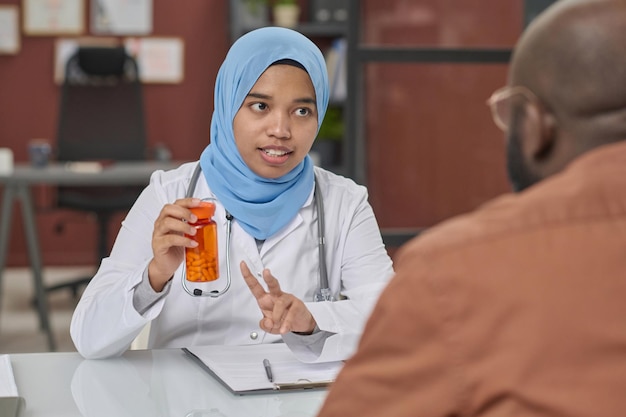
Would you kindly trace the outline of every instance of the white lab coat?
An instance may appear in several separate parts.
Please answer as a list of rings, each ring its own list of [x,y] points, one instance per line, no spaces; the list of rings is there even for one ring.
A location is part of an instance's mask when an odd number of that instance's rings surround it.
[[[98,271],[85,290],[74,312],[70,330],[77,351],[89,359],[122,355],[146,324],[151,322],[148,346],[152,348],[180,347],[217,344],[234,345],[280,342],[281,336],[263,332],[258,325],[262,315],[255,299],[241,276],[239,265],[243,259],[265,288],[260,272],[266,267],[277,278],[283,291],[294,294],[306,303],[324,336],[322,353],[312,352],[309,346],[316,336],[298,336],[291,333],[282,338],[302,360],[344,360],[354,352],[364,324],[377,298],[393,273],[391,261],[387,254],[371,207],[368,202],[366,189],[350,180],[316,167],[316,175],[324,201],[326,256],[330,288],[336,300],[341,295],[348,299],[334,302],[312,302],[314,294],[319,285],[317,212],[312,193],[293,221],[282,230],[266,240],[259,253],[255,239],[244,231],[234,219],[230,247],[232,285],[226,294],[218,298],[194,297],[187,294],[181,284],[182,266],[176,271],[167,295],[154,304],[141,316],[133,306],[133,289],[139,284],[152,256],[151,240],[154,222],[163,206],[185,196],[196,162],[166,172],[157,171],[124,220],[110,256],[104,259]],[[203,283],[203,289],[222,289],[226,281],[226,223],[224,207],[218,201],[214,218],[218,225],[219,279],[211,283]],[[200,198],[214,197],[201,174],[193,195]]]

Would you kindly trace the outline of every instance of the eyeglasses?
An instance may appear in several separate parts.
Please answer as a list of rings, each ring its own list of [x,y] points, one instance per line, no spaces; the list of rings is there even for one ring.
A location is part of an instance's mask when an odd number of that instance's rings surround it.
[[[505,86],[495,91],[487,101],[486,104],[490,107],[494,123],[503,131],[507,131],[512,119],[512,98],[517,95],[520,95],[531,103],[541,108],[543,107],[540,101],[534,93],[527,88],[522,86]]]

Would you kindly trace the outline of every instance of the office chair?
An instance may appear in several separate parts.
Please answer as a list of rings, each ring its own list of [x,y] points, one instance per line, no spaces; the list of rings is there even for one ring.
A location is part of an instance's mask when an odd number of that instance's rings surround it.
[[[64,81],[62,85],[57,141],[57,161],[95,161],[108,162],[141,160],[146,159],[146,137],[143,106],[142,87],[136,62],[122,47],[81,47],[70,58],[66,64]],[[96,265],[108,254],[108,222],[115,213],[130,209],[143,187],[89,187],[85,186],[77,187],[59,186],[56,192],[56,207],[90,212],[95,215],[98,226]],[[79,286],[86,285],[91,277],[81,279],[48,287],[48,291],[69,287],[76,297]]]

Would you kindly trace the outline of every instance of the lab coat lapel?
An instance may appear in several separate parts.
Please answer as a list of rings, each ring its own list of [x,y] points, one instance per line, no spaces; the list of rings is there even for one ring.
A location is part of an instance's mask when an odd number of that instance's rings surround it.
[[[294,230],[304,223],[304,220],[301,214],[302,210],[301,208],[294,218],[289,224],[274,235],[267,239],[264,243],[261,249],[260,254],[262,256],[274,246],[287,236]],[[304,204],[302,208],[309,206],[313,203],[313,190]]]
[[[235,219],[232,226],[232,242],[233,246],[231,249],[232,253],[239,253],[244,256],[238,256],[236,257],[246,261],[251,271],[261,271],[263,268],[263,264],[254,238],[246,233]]]
[[[303,219],[300,213],[297,213],[296,217],[289,224],[274,235],[266,240],[262,246],[260,255],[262,256],[274,246],[283,239],[287,236],[295,229],[303,223]]]

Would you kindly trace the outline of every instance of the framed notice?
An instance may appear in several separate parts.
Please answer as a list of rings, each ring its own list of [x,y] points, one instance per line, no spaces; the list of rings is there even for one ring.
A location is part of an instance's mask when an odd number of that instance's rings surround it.
[[[129,35],[146,35],[152,33],[153,7],[153,0],[91,0],[91,33],[96,34]]]
[[[20,48],[20,38],[19,25],[18,10],[17,6],[11,5],[0,5],[0,54],[15,54],[19,52]]]
[[[125,46],[130,55],[134,56],[138,63],[140,78],[143,83],[181,83],[184,77],[184,43],[182,39],[178,38],[162,38],[150,37],[148,38],[129,38],[125,40]]]
[[[82,34],[84,30],[84,0],[22,0],[23,8],[23,29],[25,34],[30,35],[41,35],[45,36],[56,35],[73,35]]]

